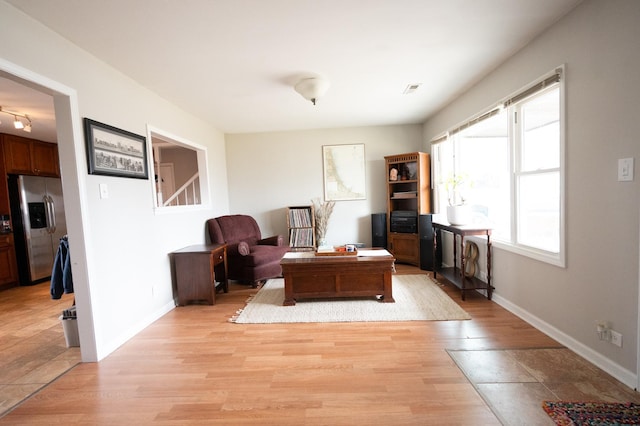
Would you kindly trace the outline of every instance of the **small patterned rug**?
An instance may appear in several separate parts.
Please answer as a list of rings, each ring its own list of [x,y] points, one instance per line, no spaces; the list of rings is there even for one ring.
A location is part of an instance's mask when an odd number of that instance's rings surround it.
[[[268,280],[266,284],[249,301],[245,308],[239,311],[230,321],[237,323],[284,323],[402,321],[469,320],[471,316],[448,296],[431,278],[424,274],[414,275],[393,275],[392,280],[394,303],[382,303],[374,297],[363,298],[319,299],[300,300],[293,306],[283,306],[284,296],[284,282],[282,278]]]
[[[551,401],[544,401],[542,407],[554,421],[556,425],[574,425],[578,426],[587,425],[640,425],[640,404],[630,403],[583,402]]]

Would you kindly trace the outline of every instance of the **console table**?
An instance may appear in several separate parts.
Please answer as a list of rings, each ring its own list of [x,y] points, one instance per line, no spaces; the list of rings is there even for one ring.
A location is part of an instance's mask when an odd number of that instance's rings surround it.
[[[182,306],[191,301],[205,301],[212,306],[215,302],[216,280],[224,292],[228,293],[227,253],[225,244],[207,244],[203,245],[194,245],[186,247],[171,253],[175,270],[175,280],[178,298],[178,305]]]
[[[432,222],[432,226],[434,230],[433,247],[435,257],[437,243],[435,238],[437,229],[439,229],[453,234],[453,251],[454,267],[438,269],[434,266],[434,279],[438,272],[449,281],[461,289],[462,300],[465,300],[465,292],[470,290],[483,289],[487,289],[487,298],[491,300],[493,288],[491,284],[491,229],[486,227],[466,226],[459,226],[448,224]],[[487,283],[475,277],[465,277],[465,272],[464,239],[467,236],[486,236],[487,240],[487,254],[486,258],[487,274]],[[457,260],[457,251],[456,236],[459,236],[460,258],[460,268],[456,268]]]

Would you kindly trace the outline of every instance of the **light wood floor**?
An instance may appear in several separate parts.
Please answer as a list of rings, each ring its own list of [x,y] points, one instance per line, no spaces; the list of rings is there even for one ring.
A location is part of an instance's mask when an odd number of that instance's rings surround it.
[[[635,393],[605,374],[577,374],[588,365],[556,342],[492,302],[478,295],[469,295],[463,303],[457,291],[445,283],[442,288],[473,317],[467,321],[402,322],[384,323],[235,324],[227,321],[256,290],[232,283],[229,294],[218,295],[216,306],[192,305],[174,309],[99,363],[80,363],[0,418],[1,425],[76,424],[109,425],[262,424],[291,425],[427,425],[553,424],[543,416],[532,418],[516,404],[537,405],[530,410],[539,410],[542,396],[529,388],[524,389],[533,398],[519,397],[516,388],[501,388],[501,377],[508,377],[516,367],[512,359],[523,368],[540,361],[551,366],[563,386],[553,386],[554,377],[518,378],[525,384],[534,381],[558,397],[578,395],[577,390],[592,389],[602,390],[601,398],[609,400],[635,398]],[[76,349],[65,350],[60,322],[58,335],[48,332],[56,347],[72,359]],[[425,273],[416,268],[398,264],[398,273]],[[1,371],[18,368],[17,362],[7,365],[2,352]],[[488,374],[493,370],[494,376],[473,376],[479,370]],[[577,371],[573,376],[566,373],[573,368]],[[52,326],[57,317],[48,320]],[[7,337],[1,337],[4,348]]]

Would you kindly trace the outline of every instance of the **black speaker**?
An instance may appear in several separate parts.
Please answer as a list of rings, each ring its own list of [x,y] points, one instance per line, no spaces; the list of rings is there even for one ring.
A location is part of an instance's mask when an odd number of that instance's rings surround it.
[[[436,234],[436,249],[435,258],[434,260],[433,241],[432,215],[430,214],[419,215],[420,259],[420,269],[434,271],[434,266],[441,267],[442,257],[442,248],[441,233],[439,229]]]
[[[372,247],[376,247],[387,248],[387,241],[386,218],[386,213],[375,213],[371,215],[372,239]]]

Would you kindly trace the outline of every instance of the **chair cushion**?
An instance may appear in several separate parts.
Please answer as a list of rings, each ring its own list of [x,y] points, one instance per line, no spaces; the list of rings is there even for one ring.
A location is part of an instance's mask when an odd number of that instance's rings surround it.
[[[256,244],[257,241],[261,239],[261,234],[256,221],[251,216],[241,215],[228,215],[219,217],[215,219],[216,223],[209,226],[209,230],[212,241],[219,243],[235,244],[244,241],[250,246]]]

